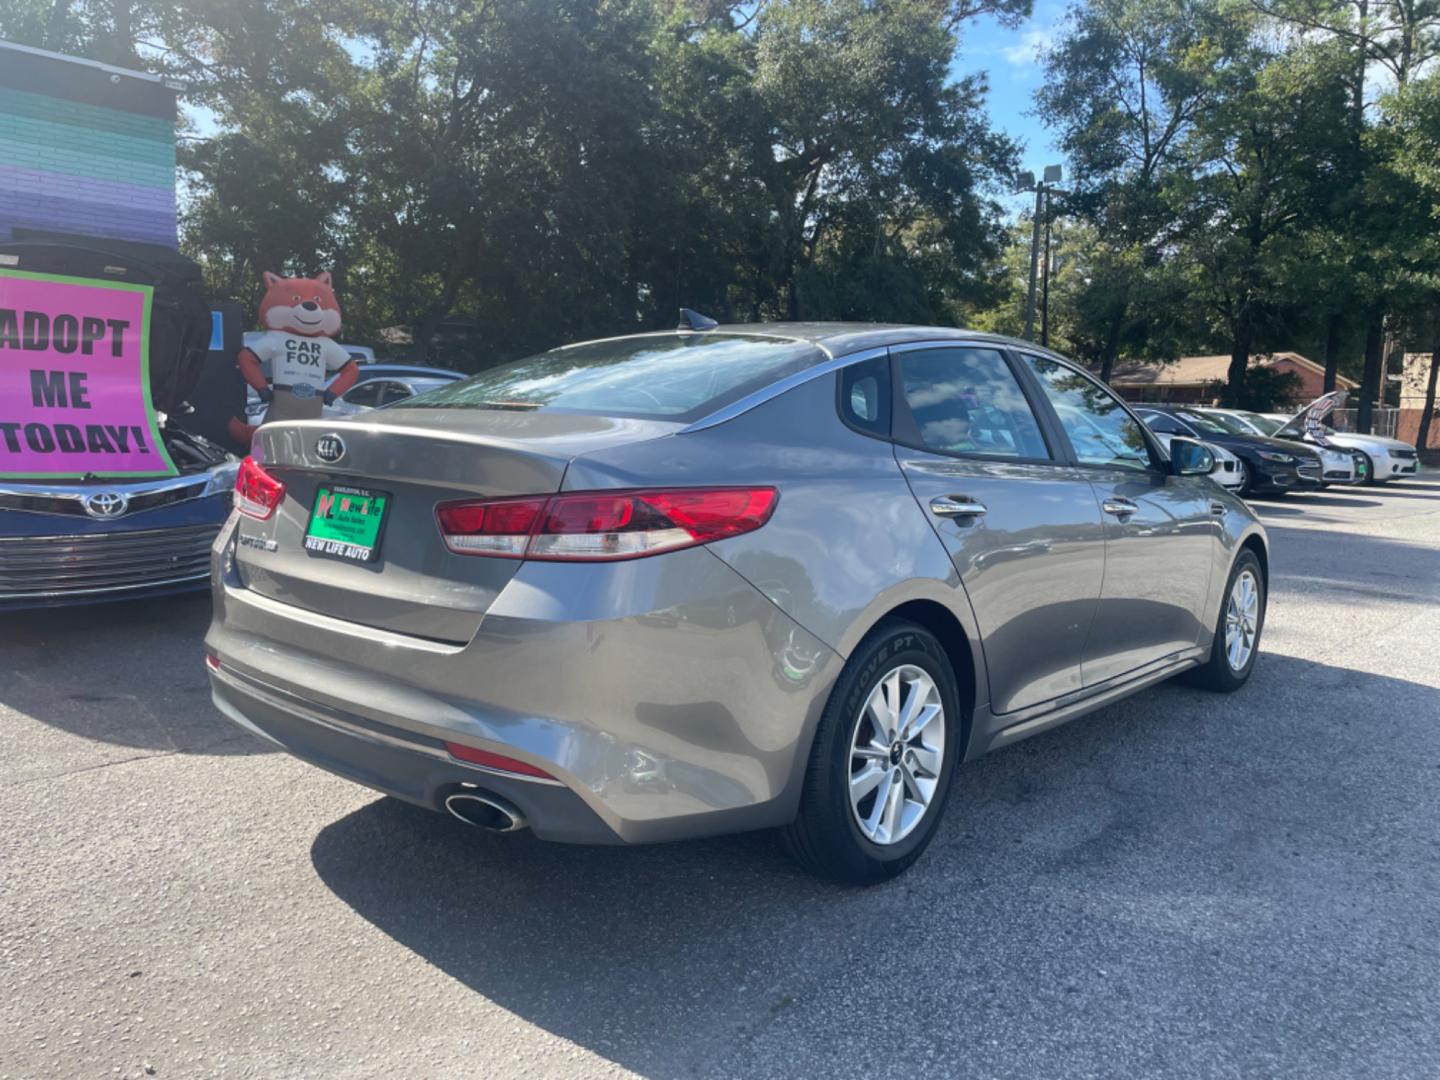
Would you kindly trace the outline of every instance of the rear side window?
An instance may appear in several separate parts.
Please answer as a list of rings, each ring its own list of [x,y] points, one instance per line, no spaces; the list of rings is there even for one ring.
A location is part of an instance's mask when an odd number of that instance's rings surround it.
[[[1042,460],[1050,457],[1037,421],[1017,381],[1000,352],[985,348],[949,347],[898,353],[903,391],[919,444],[933,451],[986,457]]]
[[[348,404],[364,406],[373,406],[377,404],[381,389],[386,383],[381,380],[370,380],[356,386],[342,396]]]
[[[1137,413],[1154,432],[1176,435],[1191,435],[1189,429],[1167,414],[1143,410],[1138,410]]]
[[[839,374],[839,404],[842,415],[849,425],[869,434],[885,437],[890,434],[890,397],[891,393],[889,365],[886,357],[880,356],[842,368]]]
[[[786,376],[802,371],[825,357],[815,346],[794,340],[743,335],[677,333],[601,341],[562,348],[504,365],[422,394],[405,403],[406,408],[542,410],[682,421],[692,421]]]

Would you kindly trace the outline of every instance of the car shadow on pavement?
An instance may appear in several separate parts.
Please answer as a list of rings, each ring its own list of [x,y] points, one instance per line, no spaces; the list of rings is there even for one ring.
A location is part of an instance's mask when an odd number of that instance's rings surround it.
[[[483,833],[395,800],[379,799],[323,828],[311,847],[312,864],[327,887],[363,919],[478,994],[532,1024],[644,1075],[731,1074],[770,1046],[767,1072],[783,1076],[823,1069],[798,1049],[906,1037],[865,1032],[891,1014],[951,1016],[947,1055],[969,1045],[991,1075],[1065,1071],[1037,1049],[1057,1040],[1073,1050],[1092,1038],[1094,1010],[1114,1010],[1105,1022],[1164,1044],[1168,1025],[1200,1016],[1199,1038],[1219,1038],[1209,1050],[1191,1046],[1209,1064],[1269,1041],[1277,1011],[1305,1030],[1286,1060],[1304,1075],[1307,1047],[1335,1044],[1326,1018],[1353,1002],[1370,1005],[1403,970],[1349,956],[1350,949],[1413,950],[1419,938],[1400,905],[1372,891],[1386,858],[1434,858],[1429,822],[1407,818],[1419,784],[1434,784],[1440,689],[1264,653],[1252,683],[1238,694],[1217,697],[1169,682],[1032,740],[964,765],[934,844],[909,875],[870,889],[847,889],[812,880],[789,863],[769,833],[650,847],[575,847]],[[1289,1009],[1286,996],[1317,984],[1328,987],[1326,1009]],[[1353,823],[1396,822],[1380,853]],[[1378,919],[1354,947],[1352,926]],[[1301,896],[1307,920],[1288,919]],[[1413,961],[1434,962],[1428,945]]]
[[[211,616],[209,592],[146,600],[17,612],[0,619],[0,703],[45,725],[90,740],[147,751],[216,754],[268,753],[275,750],[222,718],[211,702],[201,643]]]
[[[1353,508],[1383,506],[1382,502],[1375,500],[1352,495],[1347,492],[1340,495],[1313,493],[1295,493],[1283,496],[1258,497],[1266,510],[1282,505],[1295,509],[1320,506]],[[1250,502],[1258,501],[1255,497]]]

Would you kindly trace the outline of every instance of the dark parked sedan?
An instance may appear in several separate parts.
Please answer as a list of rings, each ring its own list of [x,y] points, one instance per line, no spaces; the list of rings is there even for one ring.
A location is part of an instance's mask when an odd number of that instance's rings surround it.
[[[352,421],[296,421],[263,426],[237,480],[236,514],[214,546],[214,619],[205,642],[215,705],[243,728],[337,774],[491,830],[530,828],[542,839],[600,843],[660,841],[778,825],[802,864],[841,881],[878,881],[909,867],[932,837],[960,762],[1036,734],[1177,674],[1226,692],[1249,679],[1264,625],[1268,564],[1265,533],[1245,504],[1210,482],[1211,451],[1177,436],[1168,455],[1113,392],[1061,357],[1023,342],[952,329],[810,324],[711,327],[577,344],[485,372]]]
[[[1245,477],[1238,490],[1241,495],[1257,494],[1279,494],[1291,491],[1317,490],[1323,485],[1323,465],[1320,457],[1314,450],[1295,442],[1256,435],[1239,434],[1197,410],[1183,406],[1142,404],[1135,406],[1136,413],[1153,431],[1199,439],[1221,446],[1240,458]]]

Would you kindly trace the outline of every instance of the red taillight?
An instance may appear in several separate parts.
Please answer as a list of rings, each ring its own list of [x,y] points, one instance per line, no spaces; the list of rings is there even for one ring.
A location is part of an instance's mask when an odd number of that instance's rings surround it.
[[[206,665],[210,670],[219,671],[221,667],[221,662],[217,655],[206,653],[205,660]]]
[[[285,492],[285,485],[265,471],[253,457],[248,456],[242,461],[237,474],[234,501],[235,508],[241,513],[259,520],[266,520],[272,515],[282,500]]]
[[[554,560],[613,560],[639,557],[715,541],[758,529],[771,517],[778,498],[776,488],[706,488],[574,493],[541,498],[532,497],[443,504],[436,509],[440,530],[448,549],[459,554]]]
[[[445,747],[452,756],[458,759],[502,771],[544,779],[555,779],[551,774],[537,767],[516,759],[465,745],[446,742]]]
[[[528,540],[546,505],[544,497],[444,504],[437,508],[437,518],[446,544],[452,551],[462,554],[523,558]]]

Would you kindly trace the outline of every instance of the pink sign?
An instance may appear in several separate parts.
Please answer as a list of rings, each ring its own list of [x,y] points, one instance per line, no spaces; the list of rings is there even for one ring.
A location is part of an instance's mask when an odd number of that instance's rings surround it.
[[[159,434],[150,397],[149,370],[149,334],[152,288],[146,286],[0,269],[0,478],[23,479],[168,476],[176,473]]]

